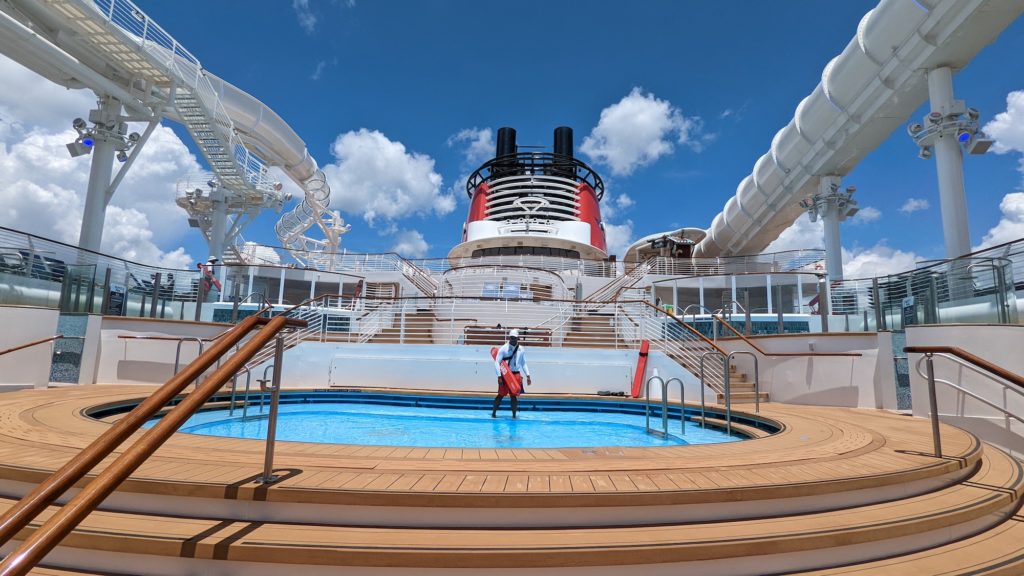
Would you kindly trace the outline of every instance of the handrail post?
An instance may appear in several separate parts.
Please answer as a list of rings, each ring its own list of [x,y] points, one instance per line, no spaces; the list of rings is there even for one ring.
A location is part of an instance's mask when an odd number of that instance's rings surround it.
[[[665,392],[662,396],[665,398],[664,403],[663,410],[667,417],[668,406],[667,395],[667,390],[670,384],[674,381],[678,382],[680,386],[680,409],[681,435],[685,437],[685,384],[679,377],[672,377],[664,385]],[[664,427],[667,435],[667,423]]]
[[[665,382],[656,373],[646,381],[645,390],[645,427],[648,432],[650,431],[650,383],[656,379],[661,382]]]
[[[730,382],[731,362],[732,354],[730,353],[725,360],[723,375],[724,390],[725,398],[726,414],[727,434],[731,435],[731,393]]]
[[[195,337],[186,337],[178,340],[178,343],[176,347],[176,354],[173,374],[176,375],[179,369],[180,363],[181,346],[186,341],[194,341],[199,345],[198,355],[202,355],[204,351],[204,345],[202,339]],[[198,376],[195,381],[195,383],[198,387]]]
[[[931,423],[933,438],[933,444],[935,455],[938,459],[942,457],[939,420],[933,362],[933,353],[926,353],[926,365]]]
[[[272,386],[268,388],[264,379],[260,381],[262,392],[271,391],[271,401],[269,414],[263,476],[257,480],[261,484],[271,484],[279,478],[273,475],[273,462],[276,438],[276,428],[280,394],[284,346],[285,346],[284,337],[280,334],[275,337],[275,343]]]
[[[668,435],[668,384],[671,380],[667,381],[662,380],[661,385],[662,398],[661,407],[661,412],[662,428],[663,434]]]

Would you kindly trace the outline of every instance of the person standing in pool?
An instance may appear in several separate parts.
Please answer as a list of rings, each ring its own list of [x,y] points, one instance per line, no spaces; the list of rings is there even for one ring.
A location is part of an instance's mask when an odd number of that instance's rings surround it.
[[[519,341],[519,333],[517,329],[512,329],[508,335],[508,341],[499,349],[494,361],[494,365],[498,380],[498,394],[494,400],[491,417],[496,418],[496,412],[506,394],[510,396],[512,414],[512,418],[517,418],[518,394],[511,394],[501,375],[501,361],[507,362],[510,370],[516,377],[520,377],[520,373],[525,374],[526,378],[526,385],[532,385],[532,379],[525,358],[525,352]],[[523,390],[520,385],[520,394]]]

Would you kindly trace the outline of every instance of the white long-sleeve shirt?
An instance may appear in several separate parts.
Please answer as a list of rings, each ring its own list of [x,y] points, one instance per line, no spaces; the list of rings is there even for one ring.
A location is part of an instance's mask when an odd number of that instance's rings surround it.
[[[520,344],[513,357],[509,359],[513,348],[507,341],[503,346],[499,348],[498,353],[495,358],[494,364],[496,376],[501,376],[500,365],[503,360],[508,362],[509,367],[512,372],[522,372],[526,377],[530,377],[529,369],[526,363],[524,347]]]

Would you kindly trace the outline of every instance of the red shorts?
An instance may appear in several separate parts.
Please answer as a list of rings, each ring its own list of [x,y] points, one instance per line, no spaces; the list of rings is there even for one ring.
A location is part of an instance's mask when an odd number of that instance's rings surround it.
[[[501,398],[511,394],[511,392],[505,383],[504,378],[501,378],[499,382],[498,389],[498,396]],[[512,373],[513,377],[517,378],[519,382],[520,394],[522,393],[522,379],[519,373]],[[519,394],[514,395],[518,396]]]

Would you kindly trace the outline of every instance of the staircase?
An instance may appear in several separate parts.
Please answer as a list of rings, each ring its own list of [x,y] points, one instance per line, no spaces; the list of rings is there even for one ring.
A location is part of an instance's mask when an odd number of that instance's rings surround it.
[[[635,267],[627,273],[614,279],[587,296],[586,300],[589,302],[601,303],[614,301],[621,291],[633,286],[649,273],[658,260],[657,257],[652,257]]]
[[[562,347],[585,348],[617,348],[619,343],[617,337],[614,324],[614,319],[611,315],[593,313],[574,316],[568,321],[564,338],[562,343]]]
[[[407,260],[397,255],[398,261],[397,266],[407,280],[409,280],[424,296],[433,297],[438,295],[439,284],[430,274],[418,266]]]
[[[382,329],[368,341],[372,343],[408,344],[434,344],[433,331],[437,319],[433,311],[425,310],[405,311],[404,318],[402,313],[396,313],[391,325]]]

